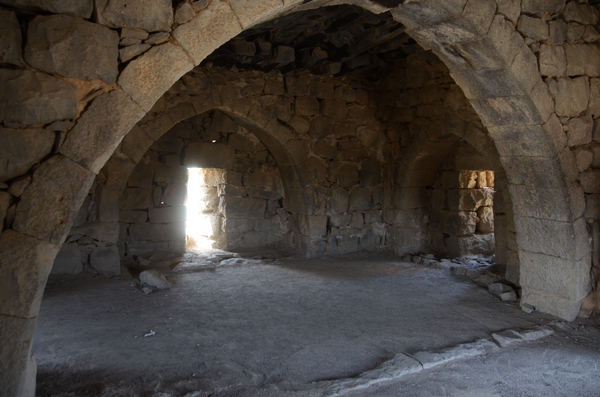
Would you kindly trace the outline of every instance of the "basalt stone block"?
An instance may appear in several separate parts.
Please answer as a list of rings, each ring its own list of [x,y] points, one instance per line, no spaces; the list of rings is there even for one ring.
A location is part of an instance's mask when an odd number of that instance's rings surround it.
[[[28,37],[24,54],[25,60],[33,67],[46,72],[58,74],[62,76],[87,80],[101,79],[108,84],[114,84],[118,73],[117,64],[119,37],[117,33],[103,26],[65,15],[54,15],[52,16],[38,16],[29,24]]]
[[[93,250],[90,255],[90,265],[99,273],[105,275],[116,275],[120,274],[120,259],[118,249],[116,245],[106,247],[98,247]]]
[[[55,138],[55,133],[42,129],[16,129],[0,128],[0,136],[3,143],[0,147],[0,179],[0,183],[23,174],[33,165],[49,154],[54,144]]]
[[[54,243],[62,243],[68,232],[66,225],[70,225],[75,218],[80,206],[89,191],[95,175],[64,156],[56,155],[41,164],[33,174],[32,182],[25,190],[17,207],[15,220],[13,226],[14,230]]]
[[[65,14],[86,19],[91,16],[93,9],[93,0],[0,0],[0,4],[2,4],[21,9],[35,11],[39,11],[56,14]]]
[[[330,196],[329,207],[332,214],[337,214],[346,212],[348,208],[349,198],[349,194],[347,190],[341,187],[335,187],[331,189]]]
[[[223,197],[221,200],[221,206],[226,218],[235,218],[258,219],[263,219],[266,207],[266,201],[262,199],[254,198],[230,197]]]
[[[232,167],[235,159],[235,149],[226,145],[209,143],[196,142],[192,142],[185,148],[185,156],[184,163],[185,167],[215,168],[227,169]]]
[[[83,270],[83,265],[81,259],[81,253],[77,243],[70,243],[68,244],[64,244],[55,259],[52,269],[51,274],[80,274]]]
[[[372,197],[371,192],[368,188],[360,187],[352,190],[350,194],[349,202],[348,207],[350,211],[371,209],[372,205]]]
[[[521,10],[525,13],[529,14],[552,13],[560,13],[565,5],[566,1],[564,0],[522,0],[521,5]]]
[[[171,0],[95,0],[97,15],[97,21],[101,24],[114,28],[139,28],[150,32],[159,31],[170,31],[173,20],[173,10]]]
[[[0,64],[5,63],[19,66],[23,65],[21,50],[22,42],[20,25],[14,12],[2,9],[0,9]]]
[[[25,70],[0,69],[0,118],[5,122],[12,122],[27,125],[41,125],[55,121],[76,118],[78,110],[77,88],[73,85],[43,73]]]

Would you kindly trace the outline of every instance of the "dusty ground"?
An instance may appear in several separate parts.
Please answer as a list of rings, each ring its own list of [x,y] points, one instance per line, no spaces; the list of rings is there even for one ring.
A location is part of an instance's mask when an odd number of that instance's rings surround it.
[[[318,396],[324,381],[356,376],[401,353],[431,350],[489,337],[492,332],[541,324],[553,325],[556,334],[543,339],[499,349],[482,356],[462,359],[347,395],[356,396],[600,396],[600,330],[594,320],[559,326],[553,317],[537,313],[525,314],[514,304],[504,303],[467,279],[454,277],[450,272],[384,258],[349,258],[325,261],[285,260],[266,263],[258,261],[242,266],[224,266],[211,271],[192,268],[166,274],[175,287],[145,296],[127,277],[109,279],[95,275],[51,278],[43,300],[34,347],[38,365],[38,396]]]

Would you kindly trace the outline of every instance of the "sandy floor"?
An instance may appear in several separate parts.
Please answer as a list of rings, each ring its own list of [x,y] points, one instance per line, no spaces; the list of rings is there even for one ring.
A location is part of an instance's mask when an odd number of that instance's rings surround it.
[[[525,314],[514,304],[505,303],[468,280],[453,276],[450,272],[387,259],[343,259],[322,261],[288,260],[247,265],[166,273],[174,288],[146,295],[125,277],[111,279],[89,276],[51,278],[42,305],[34,347],[38,365],[38,395],[43,396],[314,396],[321,395],[319,382],[356,376],[399,354],[441,348],[481,338],[504,329],[554,323],[555,318],[537,313]],[[600,330],[594,320],[569,324],[543,340],[510,346],[479,357],[459,360],[365,390],[347,396],[600,396]]]

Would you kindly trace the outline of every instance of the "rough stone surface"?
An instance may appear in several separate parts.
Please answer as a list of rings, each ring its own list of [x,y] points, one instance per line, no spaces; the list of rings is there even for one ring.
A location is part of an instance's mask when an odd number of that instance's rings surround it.
[[[173,31],[173,36],[190,55],[196,64],[198,64],[218,47],[241,32],[242,28],[237,17],[227,3],[219,1],[211,1],[208,7],[200,12],[189,22],[180,26]],[[203,40],[197,40],[197,33],[202,31],[204,35]]]
[[[33,173],[33,180],[23,194],[17,207],[15,220],[13,226],[14,230],[47,241],[60,244],[68,232],[67,226],[71,224],[93,181],[94,177],[92,173],[62,155],[56,155],[41,164],[39,168]]]
[[[144,111],[121,90],[114,90],[95,99],[86,112],[78,120],[75,126],[69,133],[60,150],[63,154],[87,168],[96,173],[101,169],[123,137],[133,124],[143,116]],[[104,121],[111,119],[110,124]]]
[[[65,14],[86,19],[90,17],[92,13],[94,4],[94,0],[0,0],[0,4],[2,4],[21,9],[36,11],[40,11],[57,14]]]
[[[109,84],[113,84],[116,80],[118,72],[117,63],[119,37],[117,33],[103,26],[64,15],[57,15],[53,16],[39,16],[29,23],[28,36],[23,57],[31,66],[40,70],[66,77],[88,80],[100,79]],[[86,52],[80,49],[86,47]]]
[[[18,70],[0,69],[0,118],[5,122],[12,122],[27,125],[37,125],[49,123],[54,121],[75,118],[78,110],[77,90],[75,86],[63,81],[45,74],[27,70]]]
[[[153,269],[145,270],[141,272],[139,276],[140,282],[159,289],[168,289],[172,287],[172,285],[160,271]]]
[[[69,243],[62,246],[54,261],[52,268],[51,274],[55,275],[58,274],[77,274],[83,272],[83,265],[81,259],[81,253],[77,243]]]
[[[0,135],[4,143],[0,147],[0,183],[23,174],[27,171],[35,164],[49,154],[54,144],[55,138],[55,133],[41,129],[16,129],[0,128]]]
[[[22,40],[21,35],[21,31],[19,23],[14,12],[2,9],[0,9],[0,63],[4,63],[21,66],[23,63],[21,52],[21,46]]]
[[[176,81],[193,67],[192,61],[181,47],[166,43],[158,46],[155,46],[138,58],[130,62],[125,69],[119,76],[118,83],[128,95],[145,110],[149,111],[161,95]]]
[[[170,31],[173,20],[173,13],[172,2],[169,0],[95,0],[97,16],[98,22],[109,27],[120,28],[135,28],[142,29],[149,32],[160,31]]]
[[[32,237],[8,230],[3,232],[0,236],[0,251],[2,255],[0,259],[0,264],[4,272],[0,282],[0,313],[23,318],[34,318],[37,314],[42,297],[45,283],[52,266],[52,261],[59,250],[58,246],[47,243]]]
[[[103,275],[116,275],[120,274],[120,260],[118,250],[116,246],[110,246],[108,247],[96,247],[90,254],[90,264],[94,270]]]

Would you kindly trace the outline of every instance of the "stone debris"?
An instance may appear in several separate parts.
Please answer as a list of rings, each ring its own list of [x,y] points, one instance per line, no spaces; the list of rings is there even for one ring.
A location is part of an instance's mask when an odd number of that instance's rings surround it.
[[[492,337],[498,346],[502,347],[506,347],[516,343],[527,341],[534,341],[553,334],[554,332],[551,328],[542,326],[537,326],[532,328],[517,330],[507,330],[492,334]]]
[[[172,287],[172,285],[160,271],[153,269],[145,270],[141,272],[139,276],[140,282],[149,286],[157,288],[161,290],[164,289],[168,289]]]
[[[150,337],[155,335],[156,333],[155,331],[151,330],[148,333],[144,334],[144,337]]]
[[[512,287],[502,283],[493,283],[488,286],[488,288],[489,292],[495,295],[500,295],[503,293],[507,292],[512,291]]]
[[[425,350],[409,354],[401,353],[391,359],[384,362],[374,369],[362,373],[356,377],[320,382],[321,389],[324,395],[329,397],[341,396],[354,391],[362,390],[375,385],[392,380],[397,380],[407,375],[448,363],[456,360],[479,356],[489,353],[499,348],[503,348],[517,342],[534,341],[553,334],[553,330],[548,327],[537,326],[527,329],[507,330],[492,334],[492,340],[484,338],[471,342],[431,351]],[[561,326],[560,322],[556,326]]]
[[[516,302],[518,299],[518,297],[515,291],[513,290],[502,293],[502,294],[499,295],[502,301],[511,302]]]

